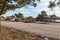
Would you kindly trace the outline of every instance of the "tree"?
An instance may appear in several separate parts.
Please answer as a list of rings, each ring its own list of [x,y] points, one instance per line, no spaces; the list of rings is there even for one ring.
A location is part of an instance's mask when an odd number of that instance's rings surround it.
[[[46,11],[42,10],[41,13],[42,16],[47,17]]]
[[[0,0],[0,15],[4,14],[8,11],[6,10],[12,10],[18,8],[20,8],[31,3],[32,1],[35,2],[35,0]],[[17,3],[15,6],[13,3],[12,5],[13,1]],[[36,3],[32,3],[34,4],[32,5],[36,7]]]
[[[60,0],[58,0],[57,4],[60,8]]]
[[[29,23],[30,23],[34,22],[34,18],[31,16],[29,16],[29,18],[28,16],[24,22]]]
[[[14,14],[15,17],[18,18],[23,18],[23,14],[19,13],[18,14]]]
[[[46,24],[47,18],[47,16],[46,11],[42,10],[41,12],[42,18],[42,19]]]
[[[36,18],[37,21],[44,21],[47,17],[47,15],[45,11],[43,10],[42,9],[41,14],[38,14],[38,16]]]
[[[37,14],[39,15],[34,19],[37,21],[39,21],[43,19],[41,14]]]
[[[33,1],[31,0],[0,0],[0,17],[3,13],[4,15],[7,11],[8,10],[12,10],[18,8],[20,8],[26,5],[31,3]],[[17,3],[16,5],[12,4],[13,2],[13,1]],[[1,25],[1,17],[0,19],[0,27]],[[34,5],[33,4],[33,6],[34,6]]]
[[[13,14],[11,17],[15,18],[15,16]]]
[[[57,1],[59,2],[55,3],[57,0],[52,1],[54,2],[50,1],[49,4],[48,8],[51,8],[52,11],[55,6],[59,6],[60,8],[60,0]]]
[[[20,8],[31,3],[33,0],[0,0],[0,15],[3,14],[8,10],[12,10],[18,8]],[[12,4],[13,2],[13,1],[17,3],[16,5]],[[37,6],[35,5],[34,5],[32,6]]]
[[[51,0],[49,3],[48,8],[50,8],[54,13],[55,15],[55,10],[54,9],[56,6],[55,2],[57,1],[55,0],[52,2]]]
[[[55,16],[54,14],[50,16],[50,20],[53,21],[57,20],[56,19],[56,14]]]
[[[15,22],[16,20],[18,22],[23,20],[23,14],[19,13],[18,14],[14,14],[15,18]]]
[[[8,4],[13,2],[12,1],[12,0],[0,0],[0,17],[3,13],[4,15],[7,10],[11,10],[17,8],[15,5]],[[18,0],[13,0],[15,1],[18,3],[17,1],[21,2]],[[0,27],[1,25],[1,17],[0,19]],[[20,1],[25,2],[23,0]],[[21,4],[22,6],[22,3]],[[24,4],[24,3],[23,2],[23,4]]]
[[[33,6],[36,7],[36,3],[34,3]]]
[[[56,5],[55,2],[57,0],[53,1],[54,2],[50,1],[48,7],[49,9],[50,7],[52,11],[53,9]]]
[[[26,5],[31,3],[32,0],[0,0],[0,15],[4,13],[8,10],[12,10],[18,8],[20,8]],[[13,2],[12,1],[16,2],[17,4],[16,5],[12,4]]]

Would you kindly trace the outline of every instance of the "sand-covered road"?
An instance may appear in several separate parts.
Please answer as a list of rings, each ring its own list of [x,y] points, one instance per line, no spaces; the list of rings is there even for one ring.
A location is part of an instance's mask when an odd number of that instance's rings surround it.
[[[33,32],[37,34],[41,34],[51,37],[55,37],[58,38],[56,37],[60,38],[60,24],[56,23],[58,24],[40,24],[32,23],[28,23],[16,22],[1,22],[2,25],[5,26],[14,28],[18,30],[22,30],[26,31]]]

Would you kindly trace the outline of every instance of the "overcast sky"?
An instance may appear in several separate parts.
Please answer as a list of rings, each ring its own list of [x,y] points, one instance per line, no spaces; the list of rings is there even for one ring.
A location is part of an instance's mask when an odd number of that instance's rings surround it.
[[[16,11],[9,11],[5,14],[3,15],[6,16],[10,16],[15,14],[13,13],[19,13],[19,12],[24,14],[25,17],[31,16],[35,17],[43,10],[45,10],[46,11],[48,15],[50,15],[54,14],[53,11],[52,11],[48,8],[49,2],[51,0],[41,0],[41,2],[37,2],[36,0],[37,6],[38,7],[36,7],[29,5],[28,5],[26,9],[26,6],[15,10]],[[54,8],[55,12],[55,15],[60,17],[60,8],[58,6]],[[53,1],[54,1],[55,0],[53,0]]]

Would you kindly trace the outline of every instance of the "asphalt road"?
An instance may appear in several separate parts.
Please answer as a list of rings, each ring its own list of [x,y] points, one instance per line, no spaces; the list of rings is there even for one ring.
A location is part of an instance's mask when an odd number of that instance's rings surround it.
[[[42,34],[46,36],[58,38],[60,38],[60,24],[56,23],[58,24],[55,23],[55,24],[50,23],[52,24],[40,24],[32,23],[28,23],[16,22],[1,22],[2,26],[4,26],[17,29],[18,30],[22,30],[30,32],[33,32],[37,34]]]

